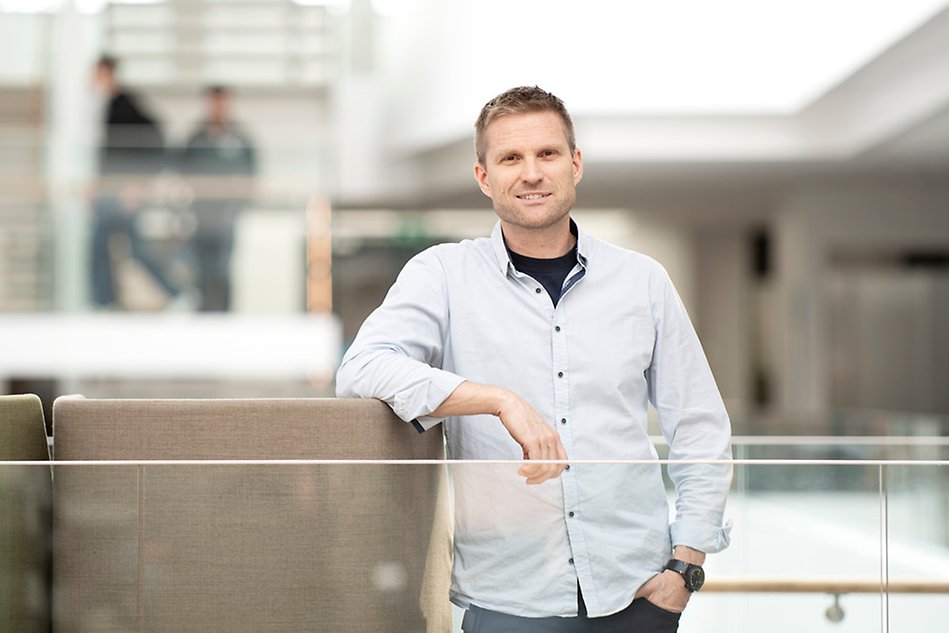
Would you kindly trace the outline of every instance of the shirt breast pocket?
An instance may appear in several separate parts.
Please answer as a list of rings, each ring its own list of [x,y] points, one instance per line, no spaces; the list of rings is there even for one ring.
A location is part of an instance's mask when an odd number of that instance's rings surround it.
[[[652,319],[648,316],[635,315],[631,317],[627,315],[616,319],[609,327],[603,329],[600,337],[600,357],[625,383],[629,378],[640,377],[651,364],[655,341],[655,330]]]

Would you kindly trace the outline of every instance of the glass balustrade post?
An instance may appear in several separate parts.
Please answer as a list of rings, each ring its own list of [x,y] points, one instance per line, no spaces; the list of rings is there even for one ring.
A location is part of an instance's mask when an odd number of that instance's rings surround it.
[[[881,631],[885,633],[889,632],[889,557],[888,502],[887,465],[882,462],[879,466],[880,519],[880,570],[881,612]]]

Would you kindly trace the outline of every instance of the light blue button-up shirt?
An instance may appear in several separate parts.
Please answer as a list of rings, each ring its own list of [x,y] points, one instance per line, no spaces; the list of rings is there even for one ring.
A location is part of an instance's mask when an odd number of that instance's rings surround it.
[[[647,433],[647,401],[654,405],[673,460],[730,460],[730,423],[697,336],[665,270],[651,258],[609,244],[577,231],[577,264],[564,283],[564,291],[556,308],[538,282],[513,268],[498,223],[490,237],[434,246],[408,262],[381,306],[367,318],[336,375],[339,397],[374,397],[386,401],[400,418],[429,428],[441,421],[428,416],[465,380],[502,386],[521,394],[558,431],[570,460],[653,460],[657,456]],[[454,561],[451,594],[453,602],[528,617],[577,615],[577,582],[591,618],[625,609],[642,583],[663,569],[674,543],[711,553],[728,546],[728,531],[721,524],[732,471],[728,465],[674,464],[667,470],[676,487],[676,515],[671,523],[659,464],[575,464],[556,479],[528,487],[511,464],[461,464],[452,468],[455,503]],[[522,450],[493,415],[449,417],[444,426],[449,459],[522,459]]]

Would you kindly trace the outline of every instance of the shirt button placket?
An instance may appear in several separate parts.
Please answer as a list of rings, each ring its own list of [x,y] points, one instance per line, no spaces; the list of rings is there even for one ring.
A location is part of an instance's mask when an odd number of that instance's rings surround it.
[[[566,338],[567,327],[564,321],[565,315],[562,302],[556,307],[550,324],[552,341],[552,367],[555,410],[555,419],[568,457],[573,455],[571,425],[567,424],[570,418],[569,395],[569,351]],[[578,556],[582,557],[583,553],[577,551],[576,540],[572,532],[578,528],[578,493],[573,469],[568,464],[560,477],[563,493],[565,515],[567,515],[566,536],[571,555],[568,563],[576,570],[576,561]]]

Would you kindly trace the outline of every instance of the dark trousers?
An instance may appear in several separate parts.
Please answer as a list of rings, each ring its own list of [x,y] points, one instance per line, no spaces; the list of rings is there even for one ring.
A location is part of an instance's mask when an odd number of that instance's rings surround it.
[[[461,629],[466,633],[675,633],[678,629],[680,614],[667,611],[641,598],[634,600],[629,607],[615,614],[599,618],[588,618],[581,594],[579,597],[579,615],[575,617],[553,617],[529,618],[514,616],[484,609],[473,605],[466,611]]]
[[[231,281],[230,270],[234,239],[234,225],[220,227],[214,230],[201,230],[194,238],[193,243],[196,268],[197,285],[201,293],[201,311],[228,311],[231,306]]]

